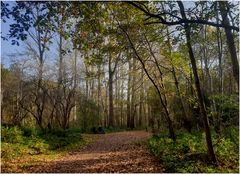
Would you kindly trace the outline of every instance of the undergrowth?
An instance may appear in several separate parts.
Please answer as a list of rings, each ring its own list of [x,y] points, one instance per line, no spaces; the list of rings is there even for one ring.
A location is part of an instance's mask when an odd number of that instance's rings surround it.
[[[104,130],[106,133],[110,133],[119,132],[126,131],[126,129],[125,128],[113,127],[106,127],[108,128],[104,128]]]
[[[10,169],[8,165],[9,164],[16,159],[25,159],[29,158],[37,160],[41,160],[42,156],[44,156],[44,160],[50,160],[60,155],[62,155],[66,152],[73,149],[78,148],[87,144],[87,140],[83,139],[81,135],[80,130],[76,129],[63,130],[59,129],[46,132],[41,131],[36,129],[27,128],[11,127],[5,127],[1,126],[1,157],[3,165],[1,170],[4,172],[15,172],[14,169]]]
[[[148,144],[149,149],[153,154],[159,158],[160,162],[162,162],[167,172],[196,173],[201,173],[222,172],[226,173],[229,172],[238,173],[239,169],[239,146],[238,129],[232,127],[226,129],[221,137],[218,137],[216,133],[212,133],[214,150],[218,161],[216,165],[211,164],[207,156],[206,148],[205,133],[194,133],[190,134],[185,132],[181,132],[177,134],[177,139],[175,143],[169,138],[165,135],[162,134],[156,135],[149,139]]]

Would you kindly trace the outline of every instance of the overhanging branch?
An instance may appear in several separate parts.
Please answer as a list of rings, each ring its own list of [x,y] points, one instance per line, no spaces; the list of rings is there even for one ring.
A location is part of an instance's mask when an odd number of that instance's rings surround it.
[[[238,32],[239,32],[239,28],[234,26],[227,26],[223,24],[220,24],[209,21],[204,20],[200,19],[193,20],[185,19],[178,19],[180,20],[169,22],[171,21],[167,21],[159,14],[150,13],[148,9],[144,8],[143,7],[139,5],[134,2],[129,1],[126,3],[128,3],[137,8],[146,14],[148,18],[146,19],[155,18],[153,19],[158,19],[159,21],[148,22],[144,24],[154,24],[158,23],[167,25],[171,26],[175,25],[190,24],[200,24],[212,26],[217,27],[225,28],[229,28]]]

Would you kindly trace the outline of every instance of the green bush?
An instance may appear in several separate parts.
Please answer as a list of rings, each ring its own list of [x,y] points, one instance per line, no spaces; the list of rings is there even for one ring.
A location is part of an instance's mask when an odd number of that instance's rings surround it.
[[[17,127],[1,127],[1,140],[2,142],[11,143],[22,143],[23,141],[23,132]]]
[[[106,133],[110,133],[123,131],[125,130],[117,127],[111,127],[111,126],[107,128],[104,128],[104,130]]]
[[[46,134],[42,134],[41,136],[42,140],[43,138],[49,146],[49,149],[53,150],[57,150],[63,148],[64,148],[71,145],[72,144],[80,143],[84,141],[83,140],[79,129],[70,129],[66,130],[60,129],[55,129],[57,130],[52,130]]]
[[[222,95],[214,95],[209,97],[210,100],[214,100],[214,101],[216,105],[216,110],[221,114],[221,118],[224,123],[227,123],[235,120],[232,118],[238,118],[239,112],[239,99],[238,95],[224,95],[220,94]]]
[[[73,129],[65,130],[59,129],[53,130],[49,132],[45,132],[28,128],[8,127],[1,127],[2,133],[1,139],[2,141],[2,150],[1,154],[3,159],[10,159],[24,155],[31,154],[29,155],[46,154],[54,150],[63,150],[63,151],[67,149],[76,148],[83,145],[85,142],[82,137],[79,129]]]
[[[27,144],[27,146],[30,150],[29,154],[33,154],[31,155],[37,154],[41,154],[47,152],[49,149],[49,144],[47,144],[45,140],[35,137],[31,138],[33,139],[28,139],[26,146]]]
[[[66,137],[67,135],[67,131],[62,129],[54,129],[52,130],[47,134],[54,136],[61,137]]]
[[[225,128],[223,131],[224,137],[228,138],[233,142],[234,142],[237,148],[239,147],[239,128],[237,127],[232,126]]]
[[[148,145],[149,149],[155,156],[159,157],[164,165],[166,172],[179,172],[183,173],[202,172],[236,172],[238,169],[238,159],[239,161],[238,152],[238,147],[233,140],[237,141],[235,140],[239,138],[234,137],[239,134],[235,130],[231,130],[233,139],[227,137],[217,138],[217,136],[213,136],[213,140],[214,148],[218,161],[222,162],[221,166],[215,166],[210,164],[206,150],[205,133],[195,133],[191,134],[184,132],[180,132],[177,136],[176,142],[174,142],[169,138],[163,135],[154,136],[148,140]]]
[[[23,136],[28,137],[36,135],[36,132],[33,128],[21,127],[22,133],[23,131]]]

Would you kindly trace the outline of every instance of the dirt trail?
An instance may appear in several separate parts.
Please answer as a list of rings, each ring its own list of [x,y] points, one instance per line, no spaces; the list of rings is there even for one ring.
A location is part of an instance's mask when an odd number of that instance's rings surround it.
[[[96,139],[93,143],[78,151],[71,152],[62,158],[47,164],[36,166],[32,166],[30,170],[32,172],[40,172],[63,173],[96,173],[103,172],[107,173],[112,172],[125,172],[151,173],[155,172],[159,173],[164,172],[162,167],[158,161],[152,156],[149,153],[145,146],[140,143],[135,143],[141,141],[145,141],[150,135],[149,133],[142,131],[133,131],[129,132],[123,132],[107,134],[99,135],[92,135]]]

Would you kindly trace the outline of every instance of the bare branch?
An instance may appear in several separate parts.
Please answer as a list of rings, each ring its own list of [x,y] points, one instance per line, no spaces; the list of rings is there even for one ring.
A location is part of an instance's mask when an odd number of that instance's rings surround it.
[[[236,31],[239,31],[239,28],[234,26],[229,26],[222,24],[218,24],[213,22],[200,19],[195,20],[191,20],[187,19],[177,18],[179,19],[178,21],[174,21],[170,22],[165,20],[161,15],[162,14],[157,14],[151,13],[147,10],[134,2],[129,1],[128,3],[137,8],[143,12],[149,17],[147,18],[151,17],[149,18],[159,19],[158,23],[157,21],[156,21],[145,23],[148,24],[154,24],[159,23],[171,26],[175,25],[190,24],[201,24],[208,25],[216,27],[229,28]]]

